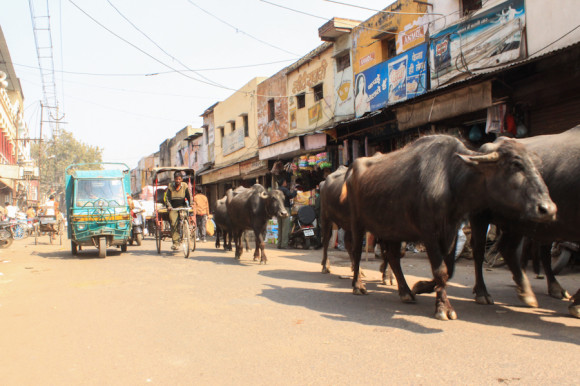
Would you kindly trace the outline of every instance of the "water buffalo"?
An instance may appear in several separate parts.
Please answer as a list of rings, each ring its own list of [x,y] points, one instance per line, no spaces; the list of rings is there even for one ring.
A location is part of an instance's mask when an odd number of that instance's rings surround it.
[[[472,230],[472,244],[475,266],[476,281],[474,291],[477,302],[483,304],[493,304],[493,300],[487,291],[484,281],[482,268],[485,245],[485,237],[488,224],[493,223],[498,225],[502,233],[498,248],[512,272],[520,300],[530,306],[537,306],[537,301],[526,276],[521,266],[516,252],[523,236],[533,240],[534,244],[540,245],[541,255],[548,283],[548,291],[551,296],[558,298],[569,297],[552,272],[549,251],[549,247],[541,248],[541,244],[550,244],[554,241],[580,241],[580,201],[578,197],[580,190],[580,178],[575,174],[580,168],[580,125],[559,134],[538,136],[515,140],[529,151],[536,155],[533,159],[558,209],[557,221],[540,224],[493,209],[471,214],[470,219]]]
[[[352,254],[352,238],[350,230],[350,210],[347,202],[341,202],[340,197],[348,168],[344,166],[340,166],[337,170],[327,176],[326,180],[320,184],[320,197],[321,203],[320,214],[323,250],[323,258],[321,264],[323,273],[330,273],[330,261],[328,258],[328,248],[332,230],[332,224],[335,223],[339,227],[345,230],[344,244],[351,262],[351,269],[354,269],[354,260]],[[386,284],[386,259],[383,253],[383,263],[380,269],[383,276],[383,284]],[[388,276],[392,285],[393,279],[389,269]]]
[[[289,215],[284,206],[284,196],[282,192],[278,190],[267,191],[261,184],[256,184],[250,188],[238,188],[236,195],[232,190],[228,190],[226,203],[227,207],[227,212],[231,222],[233,235],[236,246],[236,251],[235,255],[236,259],[240,259],[242,253],[241,236],[244,230],[251,229],[254,231],[256,242],[256,249],[254,253],[254,261],[260,256],[260,263],[267,264],[267,258],[264,249],[264,236],[266,229],[268,219],[275,217],[287,217]]]
[[[223,240],[223,246],[225,251],[232,251],[232,241],[233,237],[232,232],[232,226],[227,211],[227,203],[226,205],[227,196],[225,196],[221,199],[217,200],[217,203],[213,218],[216,225],[216,240],[215,247],[220,249],[220,236]],[[243,232],[243,239],[245,242],[246,250],[249,251],[249,245],[248,241],[247,232]],[[236,194],[236,190],[234,190],[234,195]]]
[[[413,301],[416,293],[423,293],[425,288],[435,288],[437,292],[435,317],[442,320],[455,319],[457,316],[446,295],[446,284],[454,270],[454,252],[455,240],[459,226],[467,214],[493,206],[499,211],[508,211],[536,221],[549,221],[555,217],[556,207],[550,198],[546,187],[524,147],[516,142],[506,139],[488,148],[486,153],[471,151],[455,137],[444,135],[424,136],[400,150],[375,157],[358,158],[353,164],[351,173],[347,176],[341,197],[342,202],[348,198],[355,265],[353,283],[354,294],[366,293],[366,288],[360,280],[359,272],[363,238],[365,229],[377,236],[386,248],[387,258],[397,279],[400,297],[404,301]],[[411,293],[402,272],[400,262],[401,243],[403,241],[422,241],[425,245],[434,277],[434,281],[417,283]]]

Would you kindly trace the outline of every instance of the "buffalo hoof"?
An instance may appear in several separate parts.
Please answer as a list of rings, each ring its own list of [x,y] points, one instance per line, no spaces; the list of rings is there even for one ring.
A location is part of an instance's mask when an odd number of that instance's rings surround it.
[[[325,267],[323,267],[321,272],[324,274],[330,274],[331,272],[329,268]]]
[[[452,309],[447,311],[443,310],[438,310],[434,315],[436,319],[444,321],[452,320],[456,320],[457,316],[456,312]]]
[[[528,294],[518,293],[518,298],[526,305],[530,307],[534,308],[538,307],[538,303],[536,298],[534,294]]]
[[[260,256],[254,256],[253,261],[257,261],[259,257]]]
[[[363,287],[359,287],[361,288],[353,288],[353,294],[356,295],[367,295],[368,293],[367,289]]]
[[[415,303],[416,300],[414,295],[411,293],[400,294],[400,298],[403,303]]]
[[[267,260],[260,260],[260,266],[262,264],[266,265],[267,264]]]
[[[569,299],[570,297],[569,293],[563,288],[561,286],[559,283],[552,283],[548,288],[550,296],[557,299]]]
[[[571,304],[569,307],[569,311],[571,315],[577,318],[580,318],[580,304]]]
[[[492,305],[494,304],[494,300],[493,299],[489,294],[486,294],[482,295],[476,295],[475,299],[476,303],[483,305]]]

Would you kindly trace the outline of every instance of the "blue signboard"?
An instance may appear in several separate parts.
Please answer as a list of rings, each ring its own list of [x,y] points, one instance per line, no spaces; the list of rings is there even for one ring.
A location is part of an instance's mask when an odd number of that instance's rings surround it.
[[[370,68],[356,75],[355,82],[355,109],[356,117],[361,117],[364,113],[382,108],[388,105],[403,101],[426,92],[427,70],[426,66],[427,60],[427,44],[422,44],[404,53]]]
[[[522,41],[525,22],[524,0],[508,0],[460,23],[451,26],[431,36],[430,47],[430,53],[431,89],[450,82],[464,74],[470,74],[479,69],[487,69],[522,58],[524,53]]]

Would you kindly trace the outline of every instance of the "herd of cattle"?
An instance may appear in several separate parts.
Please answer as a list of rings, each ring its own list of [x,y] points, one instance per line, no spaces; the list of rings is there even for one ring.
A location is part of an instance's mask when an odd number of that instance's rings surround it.
[[[550,295],[561,299],[570,297],[552,273],[548,244],[558,240],[580,241],[580,181],[575,172],[580,169],[580,125],[561,134],[519,139],[501,138],[474,151],[469,149],[457,138],[446,135],[425,136],[394,152],[359,158],[348,168],[341,167],[327,177],[320,187],[321,206],[320,215],[323,246],[322,273],[330,273],[330,265],[327,252],[333,222],[345,230],[345,245],[352,263],[354,294],[367,294],[360,268],[363,239],[366,232],[373,233],[380,244],[385,262],[381,268],[384,276],[387,261],[397,280],[399,294],[402,302],[413,302],[416,294],[436,291],[436,318],[441,320],[456,319],[457,315],[446,294],[446,283],[454,274],[456,234],[464,219],[469,219],[472,230],[471,240],[475,265],[475,300],[482,304],[494,304],[486,288],[482,270],[488,225],[494,223],[502,230],[498,247],[512,273],[520,300],[531,307],[539,305],[520,262],[518,247],[525,237],[541,253]],[[287,216],[283,193],[277,189],[269,191],[257,184],[250,188],[230,189],[218,203],[214,216],[218,232],[216,247],[219,247],[219,234],[224,235],[224,249],[231,249],[231,239],[236,243],[235,259],[241,258],[243,231],[253,229],[256,239],[255,260],[266,263],[264,235],[269,218]],[[403,242],[424,242],[434,279],[416,283],[411,290],[407,284],[400,263]],[[572,315],[580,318],[580,289],[569,308]],[[225,241],[229,234],[229,245]]]

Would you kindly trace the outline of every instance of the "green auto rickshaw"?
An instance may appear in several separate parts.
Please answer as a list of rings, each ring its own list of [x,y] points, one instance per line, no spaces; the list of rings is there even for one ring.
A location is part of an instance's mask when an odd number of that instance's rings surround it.
[[[127,245],[131,232],[131,216],[127,196],[131,194],[130,185],[130,169],[125,163],[95,163],[72,164],[67,167],[65,172],[66,182],[66,200],[68,224],[68,236],[71,240],[71,255],[76,255],[83,246],[94,246],[98,248],[100,258],[106,257],[107,247],[112,246],[120,247],[122,252],[127,251]]]

